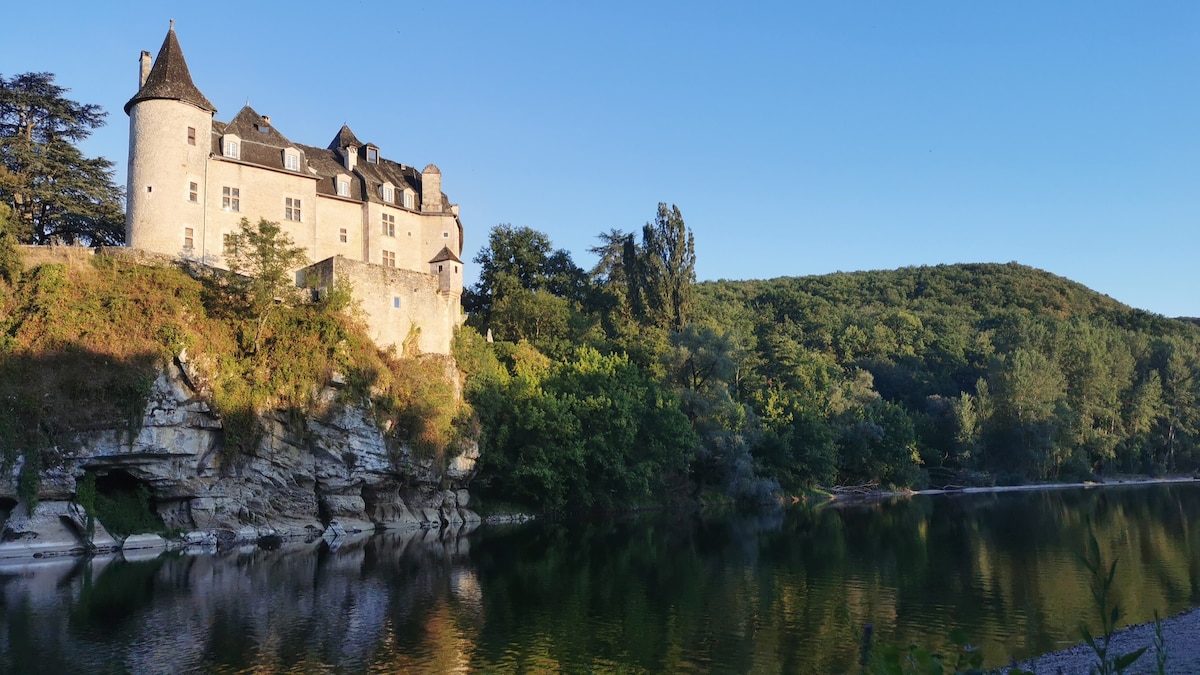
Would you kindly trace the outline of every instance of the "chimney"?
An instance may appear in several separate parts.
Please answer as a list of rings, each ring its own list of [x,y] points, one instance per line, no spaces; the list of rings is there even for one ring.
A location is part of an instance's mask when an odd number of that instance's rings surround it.
[[[347,171],[354,171],[356,167],[357,157],[357,147],[350,145],[342,148],[342,153],[345,167]]]
[[[139,92],[142,87],[144,87],[150,73],[152,66],[152,61],[151,52],[142,50],[140,57]]]
[[[442,212],[441,172],[435,165],[431,164],[425,167],[421,173],[421,212]]]

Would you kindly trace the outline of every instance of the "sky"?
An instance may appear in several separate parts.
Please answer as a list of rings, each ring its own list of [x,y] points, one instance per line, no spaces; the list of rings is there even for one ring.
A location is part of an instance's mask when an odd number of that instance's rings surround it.
[[[677,204],[695,236],[698,279],[755,279],[967,262],[1018,262],[1070,278],[1131,306],[1170,316],[1200,316],[1196,263],[1200,238],[1200,2],[1009,1],[638,2],[485,1],[176,3],[122,2],[120,7],[70,1],[6,7],[0,74],[51,71],[73,100],[103,105],[109,121],[82,145],[84,153],[116,161],[118,183],[124,185],[129,123],[122,106],[136,92],[139,52],[157,53],[172,18],[194,81],[226,122],[247,102],[294,142],[325,146],[344,123],[389,159],[419,167],[434,162],[443,173],[443,189],[459,207],[467,238],[464,260],[477,255],[493,225],[504,223],[540,230],[587,269],[600,232],[640,230],[662,202]]]

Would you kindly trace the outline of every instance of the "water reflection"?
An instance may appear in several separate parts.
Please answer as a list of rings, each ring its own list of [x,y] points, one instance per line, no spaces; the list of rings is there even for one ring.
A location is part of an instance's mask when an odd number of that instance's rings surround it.
[[[272,551],[253,546],[215,556],[180,556],[133,562],[117,558],[57,561],[0,570],[0,672],[100,671],[111,672],[856,672],[860,630],[870,623],[879,639],[939,646],[952,626],[960,626],[982,646],[990,665],[1075,643],[1079,618],[1092,618],[1084,573],[1075,556],[1086,538],[1089,518],[1108,558],[1119,556],[1117,587],[1129,621],[1138,622],[1200,604],[1196,523],[1200,514],[1200,486],[1172,486],[929,497],[841,508],[793,509],[751,517],[708,519],[665,514],[597,523],[547,523],[481,529],[468,537],[438,530],[327,543],[278,542]]]

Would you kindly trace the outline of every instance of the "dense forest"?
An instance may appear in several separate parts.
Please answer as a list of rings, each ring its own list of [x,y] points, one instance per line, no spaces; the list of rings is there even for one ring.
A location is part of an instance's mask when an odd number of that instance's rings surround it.
[[[598,236],[596,267],[585,271],[539,231],[505,225],[495,227],[477,258],[480,281],[463,295],[470,318],[456,345],[482,438],[483,463],[477,485],[484,496],[542,508],[599,509],[676,500],[760,502],[821,486],[873,484],[912,487],[1087,479],[1096,475],[1192,472],[1199,460],[1200,327],[1133,309],[1063,278],[1015,263],[947,265],[754,281],[695,283],[694,241],[678,208],[660,204],[655,219],[636,234],[614,230]]]

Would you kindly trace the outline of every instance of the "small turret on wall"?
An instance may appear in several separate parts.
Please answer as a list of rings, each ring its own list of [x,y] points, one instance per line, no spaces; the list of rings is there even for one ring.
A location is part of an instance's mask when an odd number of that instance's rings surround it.
[[[446,293],[456,295],[461,295],[462,289],[462,262],[448,247],[444,247],[430,262],[430,273],[438,277],[439,287],[439,293]]]

